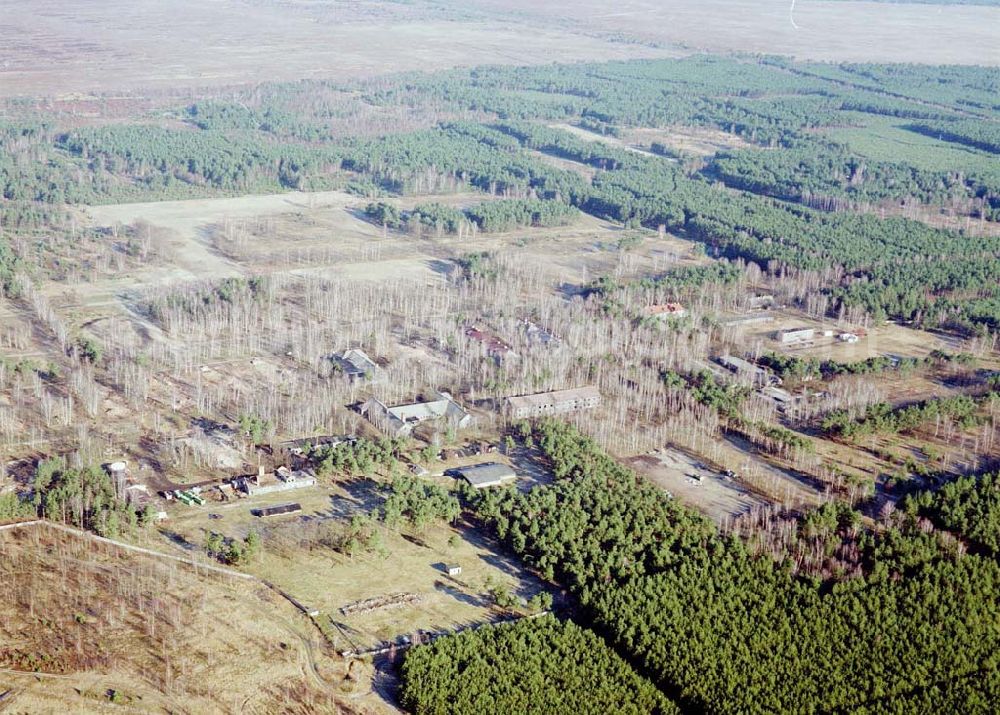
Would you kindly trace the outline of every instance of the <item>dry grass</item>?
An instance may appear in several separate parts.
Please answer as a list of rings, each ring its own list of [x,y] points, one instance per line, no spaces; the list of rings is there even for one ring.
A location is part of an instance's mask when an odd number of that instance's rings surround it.
[[[6,4],[0,43],[6,50],[0,78],[0,95],[55,95],[71,102],[84,119],[93,94],[129,94],[129,106],[150,106],[154,95],[184,94],[201,88],[308,78],[352,79],[391,72],[489,64],[522,64],[674,56],[690,50],[757,52],[826,60],[996,64],[999,60],[993,29],[1000,21],[1000,9],[958,5],[943,11],[935,5],[813,1],[797,3],[793,25],[786,0],[764,0],[749,6],[737,0],[688,0],[666,3],[655,0],[625,0],[611,8],[597,0],[540,3],[523,0],[477,0],[468,3],[298,2],[226,0],[209,4],[186,0],[165,4],[151,0],[92,3],[85,0],[18,0]],[[104,103],[100,112],[118,111]]]
[[[315,712],[350,712],[328,694],[342,687],[345,665],[324,653],[313,628],[287,603],[257,583],[194,572],[190,567],[127,552],[43,527],[0,533],[0,690],[13,689],[17,709],[32,712],[101,712],[121,705],[111,706],[111,692],[133,712],[275,712],[287,696],[315,704]],[[38,679],[17,675],[17,671],[40,672]]]
[[[562,0],[540,3],[529,0],[475,0],[471,6],[499,12],[517,10],[530,20],[573,30],[715,52],[747,52],[790,55],[800,58],[830,61],[857,61],[978,64],[1000,64],[995,29],[1000,23],[1000,8],[871,2],[834,2],[819,0],[791,3],[786,0],[687,0],[667,2],[660,0],[623,0],[610,6],[602,0]]]
[[[624,141],[631,144],[642,146],[648,146],[654,143],[661,143],[679,152],[695,156],[711,156],[722,150],[747,148],[750,144],[734,134],[711,128],[674,126],[667,128],[638,128],[630,130],[625,134]]]
[[[266,0],[250,3],[233,0],[211,3],[183,0],[166,4],[153,0],[94,2],[83,0],[20,0],[5,5],[4,21],[0,26],[0,45],[5,48],[4,65],[0,73],[0,95],[60,95],[71,98],[92,93],[112,93],[139,89],[164,94],[205,87],[312,78],[352,79],[390,72],[435,69],[493,63],[528,64],[581,60],[620,59],[667,54],[663,50],[621,44],[552,27],[528,29],[520,23],[461,10],[442,10],[437,3],[326,2],[321,3]]]
[[[246,569],[279,586],[304,603],[321,611],[321,619],[328,616],[341,626],[331,630],[338,650],[368,647],[422,630],[435,631],[450,630],[499,617],[485,586],[487,579],[509,585],[518,595],[529,598],[543,588],[543,584],[471,526],[430,525],[421,531],[397,531],[378,526],[385,548],[384,554],[362,553],[351,557],[337,552],[320,542],[329,529],[339,529],[355,515],[369,515],[381,502],[377,482],[359,478],[301,491],[262,496],[224,505],[209,502],[203,509],[173,505],[168,528],[172,540],[179,537],[199,546],[210,530],[240,539],[252,529],[263,533],[264,553]],[[413,593],[420,597],[419,603],[365,614],[342,615],[339,608],[352,602],[397,593]],[[292,501],[302,504],[303,515],[262,520],[251,515],[250,509]],[[452,563],[461,564],[464,573],[450,578],[442,566]],[[210,513],[222,514],[222,519],[209,518]],[[442,478],[442,484],[454,481]]]

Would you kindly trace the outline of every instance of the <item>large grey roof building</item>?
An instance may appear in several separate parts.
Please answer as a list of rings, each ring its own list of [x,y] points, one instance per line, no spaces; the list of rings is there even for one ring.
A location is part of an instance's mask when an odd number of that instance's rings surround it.
[[[388,435],[395,437],[408,437],[417,425],[430,420],[443,419],[452,427],[459,429],[471,426],[473,417],[446,392],[437,392],[433,400],[389,407],[374,397],[365,402],[361,410],[375,426]]]
[[[451,471],[464,479],[475,488],[480,489],[498,486],[516,479],[517,475],[512,468],[504,464],[491,462],[457,468]]]

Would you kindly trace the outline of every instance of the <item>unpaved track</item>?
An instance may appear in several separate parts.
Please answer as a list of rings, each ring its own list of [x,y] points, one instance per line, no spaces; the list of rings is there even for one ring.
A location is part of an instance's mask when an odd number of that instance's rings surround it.
[[[238,265],[212,250],[208,238],[208,228],[227,219],[263,217],[316,209],[343,208],[359,199],[342,192],[331,191],[312,193],[292,192],[288,193],[225,198],[122,204],[87,207],[85,214],[95,226],[109,226],[145,221],[153,226],[168,229],[169,233],[156,239],[171,244],[168,251],[177,271],[156,270],[154,276],[158,282],[186,277],[190,279],[233,277],[242,273]]]

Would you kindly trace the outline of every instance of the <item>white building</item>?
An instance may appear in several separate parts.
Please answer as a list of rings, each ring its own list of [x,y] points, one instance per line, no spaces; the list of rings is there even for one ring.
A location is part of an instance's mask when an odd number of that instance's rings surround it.
[[[774,335],[774,339],[783,344],[788,345],[813,341],[815,337],[816,331],[814,328],[802,327],[789,329],[779,330]]]

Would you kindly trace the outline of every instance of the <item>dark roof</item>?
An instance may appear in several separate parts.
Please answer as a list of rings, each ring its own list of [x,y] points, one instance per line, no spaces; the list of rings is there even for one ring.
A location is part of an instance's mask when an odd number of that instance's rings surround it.
[[[302,507],[299,503],[287,503],[270,507],[266,507],[255,510],[255,515],[259,517],[266,517],[292,513],[301,511]]]

